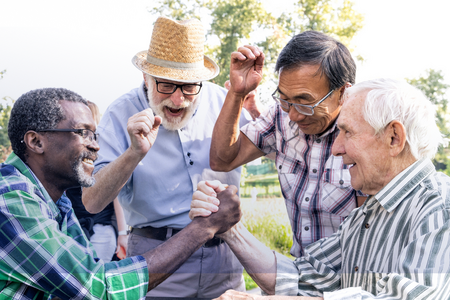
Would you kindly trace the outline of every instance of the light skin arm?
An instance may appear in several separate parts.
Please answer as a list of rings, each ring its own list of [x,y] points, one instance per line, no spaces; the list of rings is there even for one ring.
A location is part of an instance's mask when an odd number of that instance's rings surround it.
[[[245,135],[240,134],[239,125],[239,121],[241,112],[248,94],[255,90],[259,84],[262,78],[262,72],[264,60],[264,54],[257,47],[251,46],[241,47],[231,55],[230,74],[231,86],[227,94],[224,104],[214,127],[211,144],[210,155],[210,165],[213,170],[218,171],[229,171],[234,169],[239,166],[264,155]]]
[[[244,267],[247,272],[262,290],[271,295],[275,294],[275,286],[277,270],[276,267],[276,258],[272,250],[259,241],[239,222],[228,231],[217,236],[224,239]],[[226,187],[218,181],[203,181],[198,184],[197,190],[193,195],[193,199],[189,216],[196,219],[203,216],[207,216],[214,211],[219,211],[219,203],[221,208],[221,201],[214,196]],[[231,299],[258,299],[262,297],[266,299],[285,299],[294,298],[298,300],[303,299],[321,299],[316,297],[295,297],[275,296],[257,296],[235,291],[228,291],[218,299],[226,300]]]
[[[83,189],[82,200],[85,207],[90,213],[97,213],[101,211],[118,196],[120,191],[131,175],[138,164],[145,156],[152,146],[156,138],[161,120],[160,116],[154,116],[152,109],[147,109],[134,115],[128,120],[127,129],[131,142],[130,147],[121,155],[117,159],[110,163],[95,174],[96,183],[91,187]]]
[[[212,214],[206,218],[196,218],[187,226],[181,231],[156,248],[142,255],[146,259],[149,272],[149,284],[148,289],[151,290],[177,270],[188,258],[208,240],[214,237],[215,234],[223,233],[229,229],[240,220],[241,215],[239,198],[236,194],[237,190],[236,186],[231,186],[217,195],[222,204],[220,211]]]
[[[118,198],[115,198],[113,204],[114,202],[114,208],[117,221],[118,231],[126,231],[128,230],[122,207],[121,206],[118,200]],[[117,239],[117,243],[116,254],[121,259],[125,258],[128,244],[128,235],[119,235]],[[124,249],[123,253],[120,253],[121,249],[122,248]]]

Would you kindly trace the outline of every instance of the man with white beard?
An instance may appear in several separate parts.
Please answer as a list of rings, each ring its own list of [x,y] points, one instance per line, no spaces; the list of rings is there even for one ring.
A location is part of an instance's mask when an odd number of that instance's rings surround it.
[[[155,23],[149,49],[135,55],[132,62],[144,74],[144,81],[141,86],[120,97],[107,109],[98,127],[100,149],[94,172],[97,183],[92,187],[83,190],[83,201],[87,210],[93,213],[100,211],[117,196],[124,210],[127,223],[132,229],[129,238],[127,256],[138,255],[156,247],[188,225],[190,220],[188,215],[192,196],[199,181],[216,179],[231,185],[239,186],[240,168],[227,172],[215,172],[210,169],[209,154],[212,131],[226,94],[226,90],[207,81],[218,75],[219,67],[209,58],[204,55],[204,32],[202,24],[196,19],[176,21],[161,17]],[[147,295],[155,297],[185,297],[216,298],[229,289],[244,290],[242,267],[228,247],[221,239],[213,238],[207,242],[172,276]],[[241,116],[241,125],[258,116],[260,111],[254,100],[250,98],[244,107],[248,110]]]

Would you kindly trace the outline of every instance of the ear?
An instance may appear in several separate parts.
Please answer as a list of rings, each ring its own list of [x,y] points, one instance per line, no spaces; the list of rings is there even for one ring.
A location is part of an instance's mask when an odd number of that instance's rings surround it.
[[[352,84],[348,82],[340,88],[339,88],[338,92],[339,90],[339,105],[342,106],[344,102],[343,99],[344,101],[344,96],[346,89],[351,87],[352,85]]]
[[[148,87],[147,77],[144,75],[146,75],[143,71],[142,75],[143,73],[144,83],[145,81],[145,85],[148,89]]]
[[[406,141],[406,130],[402,123],[396,120],[395,120],[391,122],[390,122],[386,128],[385,132],[386,136],[389,140],[388,139],[390,149],[390,153],[391,157],[395,157],[399,155],[405,149]]]
[[[34,131],[28,131],[25,135],[23,140],[27,147],[27,150],[31,152],[32,153],[39,154],[43,154],[45,149],[46,143],[47,142],[43,140],[43,136],[40,134]]]

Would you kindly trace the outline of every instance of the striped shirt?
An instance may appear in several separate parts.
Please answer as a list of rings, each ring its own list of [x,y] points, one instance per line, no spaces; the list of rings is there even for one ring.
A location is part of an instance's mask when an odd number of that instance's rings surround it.
[[[338,229],[340,224],[356,206],[356,194],[350,184],[350,177],[348,166],[344,165],[341,157],[334,157],[331,152],[332,145],[339,133],[336,123],[328,130],[319,136],[304,134],[299,128],[277,104],[267,110],[255,121],[241,128],[242,132],[262,151],[267,154],[275,152],[280,184],[285,201],[293,232],[293,245],[290,253],[296,257],[302,256],[304,248],[312,242],[331,235]],[[362,195],[359,191],[358,195]]]
[[[124,259],[118,262],[105,263],[96,257],[92,246],[83,233],[79,223],[72,209],[70,201],[64,196],[55,203],[40,182],[19,157],[12,153],[0,168],[0,299],[50,299],[55,296],[65,299],[144,299],[147,291],[148,273],[146,261],[142,256]]]
[[[416,162],[398,175],[375,195],[368,198],[362,206],[351,213],[334,235],[316,242],[307,247],[305,256],[292,261],[281,255],[277,255],[276,294],[322,296],[327,299],[450,299],[450,177],[436,172],[430,160],[426,159]]]

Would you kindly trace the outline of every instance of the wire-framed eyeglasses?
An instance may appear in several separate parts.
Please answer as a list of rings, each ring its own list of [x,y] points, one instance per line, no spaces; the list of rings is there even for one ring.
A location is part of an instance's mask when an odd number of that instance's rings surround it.
[[[41,130],[36,131],[39,132],[71,132],[75,133],[79,135],[85,139],[90,141],[91,142],[95,141],[98,142],[99,134],[89,129],[43,129]]]
[[[202,83],[192,83],[179,85],[177,84],[166,82],[158,82],[154,77],[153,79],[155,80],[156,86],[157,91],[162,94],[172,94],[177,90],[175,89],[180,88],[184,96],[185,95],[196,95],[200,92],[202,85]]]
[[[326,95],[313,106],[294,103],[289,102],[286,100],[279,97],[279,93],[278,88],[272,95],[273,99],[280,104],[281,108],[287,112],[289,112],[291,106],[294,106],[296,110],[300,113],[305,115],[312,116],[314,113],[314,108],[316,107],[325,100],[332,94],[334,90],[330,90],[328,94]]]

